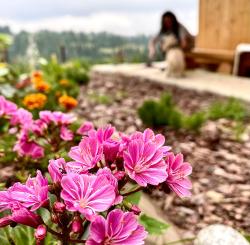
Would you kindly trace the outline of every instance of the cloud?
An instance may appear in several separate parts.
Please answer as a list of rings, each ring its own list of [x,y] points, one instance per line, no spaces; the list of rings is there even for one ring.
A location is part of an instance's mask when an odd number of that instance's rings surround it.
[[[4,1],[0,11],[0,25],[10,25],[11,29],[15,31],[25,30],[33,32],[43,29],[58,31],[69,30],[91,32],[96,32],[105,31],[117,34],[125,35],[146,34],[153,34],[157,32],[159,28],[160,17],[163,11],[169,9],[175,12],[179,20],[193,33],[197,33],[197,23],[198,7],[197,0],[119,0],[73,0],[69,1],[59,0],[12,0],[10,1]]]
[[[133,13],[144,12],[142,13],[161,11],[161,12],[167,9],[171,9],[175,10],[181,9],[185,12],[197,7],[198,0],[69,0],[71,1],[63,0],[14,0],[4,1],[2,0],[0,11],[0,16],[3,18],[9,18],[19,20],[33,20],[41,18],[48,18],[62,16],[66,15],[81,16],[87,15],[99,12],[128,12]]]

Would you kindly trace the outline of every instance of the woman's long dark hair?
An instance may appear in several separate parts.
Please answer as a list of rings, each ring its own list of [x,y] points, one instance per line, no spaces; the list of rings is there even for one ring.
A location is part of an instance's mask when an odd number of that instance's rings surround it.
[[[180,25],[176,17],[171,11],[169,11],[165,12],[162,16],[161,21],[161,28],[159,34],[162,35],[160,34],[165,34],[169,32],[171,32],[175,35],[178,40],[179,40],[179,25]],[[167,28],[164,23],[164,19],[167,17],[170,18],[172,21],[172,28],[170,29]]]

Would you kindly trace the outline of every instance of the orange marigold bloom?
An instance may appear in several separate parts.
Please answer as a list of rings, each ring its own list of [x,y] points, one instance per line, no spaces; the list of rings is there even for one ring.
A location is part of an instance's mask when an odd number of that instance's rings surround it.
[[[67,95],[64,95],[60,97],[59,100],[60,105],[64,107],[66,110],[70,110],[77,106],[78,103],[76,99],[72,97]]]
[[[32,93],[34,94],[29,94],[25,96],[23,100],[23,104],[30,110],[37,109],[42,109],[44,106],[47,100],[47,96],[41,93]]]
[[[40,81],[35,83],[35,89],[41,92],[48,92],[50,88],[50,85],[44,81],[42,80]]]
[[[61,79],[59,82],[59,84],[63,86],[67,86],[69,84],[69,80],[65,79]]]
[[[31,79],[34,84],[35,84],[43,80],[43,77],[42,72],[38,71],[34,71],[31,76]]]

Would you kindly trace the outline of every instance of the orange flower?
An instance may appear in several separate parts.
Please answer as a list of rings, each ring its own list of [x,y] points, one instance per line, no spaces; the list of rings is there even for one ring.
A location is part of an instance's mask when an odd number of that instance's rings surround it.
[[[32,78],[42,78],[42,72],[40,71],[34,71],[32,74]]]
[[[43,76],[41,72],[39,71],[34,71],[31,76],[31,79],[34,84],[39,83],[37,82],[43,81]]]
[[[69,85],[69,80],[65,79],[61,79],[59,82],[60,85],[65,86]]]
[[[23,104],[30,110],[36,109],[40,109],[43,108],[47,100],[47,96],[41,93],[32,93],[34,94],[29,94],[25,96],[23,100]]]
[[[61,91],[56,91],[55,94],[57,98],[60,97],[61,97],[62,93]]]
[[[40,81],[35,83],[34,85],[36,90],[40,91],[41,92],[48,92],[50,88],[50,85],[44,81],[42,80]]]
[[[59,100],[60,105],[64,107],[66,110],[70,110],[77,106],[78,103],[77,100],[72,97],[67,95],[64,95],[60,97]]]

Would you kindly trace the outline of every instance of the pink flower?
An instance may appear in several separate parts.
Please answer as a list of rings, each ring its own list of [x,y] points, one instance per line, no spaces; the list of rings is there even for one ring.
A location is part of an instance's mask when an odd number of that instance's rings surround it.
[[[120,147],[120,142],[119,142],[112,140],[108,140],[110,141],[106,141],[103,145],[103,151],[104,157],[106,162],[111,163],[113,163],[116,159],[118,155]]]
[[[78,174],[70,173],[63,177],[61,183],[62,189],[61,196],[65,203],[68,210],[71,211],[78,211],[81,213],[89,220],[93,219],[96,213],[97,212],[101,212],[105,211],[113,204],[115,197],[115,191],[112,185],[107,183],[106,179],[101,176],[96,176],[92,175],[92,176],[84,174],[80,175]]]
[[[91,223],[90,228],[90,234],[86,244],[89,245],[102,245],[106,244],[111,245],[144,245],[144,239],[146,238],[147,234],[143,226],[139,225],[134,214],[129,212],[125,212],[125,213],[118,209],[115,209],[109,213],[106,220],[101,216],[97,216],[95,220]]]
[[[22,128],[29,129],[32,127],[33,122],[33,118],[32,114],[28,111],[22,108],[20,108],[12,114],[11,118],[10,123],[12,126],[20,125]]]
[[[159,134],[155,135],[153,131],[150,129],[146,129],[143,133],[141,132],[136,132],[130,136],[131,140],[136,139],[140,139],[144,141],[146,143],[150,142],[155,144],[155,146],[163,152],[164,156],[166,156],[168,152],[168,151],[172,148],[168,146],[164,146],[165,141],[165,137],[161,134]]]
[[[6,227],[7,226],[13,223],[13,221],[11,219],[11,215],[8,215],[8,216],[1,218],[0,219],[0,228]]]
[[[65,126],[62,126],[60,130],[60,135],[61,139],[63,139],[65,141],[70,141],[72,140],[74,135],[72,134],[74,133]]]
[[[82,164],[82,170],[85,171],[92,168],[96,166],[96,165],[101,159],[103,154],[103,150],[102,146],[95,137],[84,137],[81,141],[79,145],[71,148],[70,152],[68,153],[69,157],[70,157],[77,162]]]
[[[0,191],[0,211],[7,210],[5,209],[10,209],[11,207],[11,203],[12,205],[13,199],[11,197],[9,190],[5,190],[7,191]]]
[[[36,159],[40,158],[44,156],[44,151],[43,147],[42,147],[32,140],[30,140],[28,139],[28,135],[26,131],[22,131],[20,137],[19,135],[19,139],[15,145],[13,149],[14,151],[18,152],[18,155],[21,156],[28,156],[34,159]]]
[[[47,125],[43,120],[39,119],[38,119],[34,121],[32,126],[32,130],[30,130],[36,134],[36,135],[41,136],[43,135],[45,130],[46,130],[48,126]]]
[[[42,218],[38,215],[21,206],[18,206],[18,207],[12,210],[12,214],[7,216],[0,219],[0,228],[7,226],[14,223],[20,224],[36,228],[43,223],[43,222]]]
[[[178,153],[175,157],[173,153],[172,153],[168,155],[166,162],[168,167],[167,168],[168,176],[166,181],[169,186],[178,196],[183,197],[190,196],[191,194],[190,189],[192,188],[192,184],[190,180],[186,177],[192,173],[192,169],[191,165],[187,162],[183,162],[183,155]]]
[[[154,143],[150,142],[146,142],[146,143],[139,139],[133,140],[128,144],[127,150],[123,153],[124,159],[124,166],[126,171],[131,179],[135,180],[139,185],[143,186],[147,186],[147,184],[156,185],[166,180],[167,176],[166,168],[166,164],[163,159],[164,154],[162,150],[155,145]]]
[[[102,143],[109,140],[112,136],[115,130],[116,129],[109,124],[104,127],[98,129],[97,131],[93,130],[89,131],[89,137],[97,138],[100,144],[101,143]]]
[[[114,176],[109,168],[105,167],[106,168],[100,169],[98,170],[97,175],[98,176],[100,176],[105,179],[107,184],[111,184],[114,188],[116,195],[114,202],[114,205],[116,205],[122,202],[123,198],[119,193],[118,188],[118,182],[116,177]]]
[[[88,121],[87,121],[83,123],[77,131],[77,135],[78,134],[85,136],[89,134],[88,133],[89,131],[94,129],[93,123]]]
[[[57,112],[45,111],[41,111],[39,114],[40,119],[47,123],[48,124],[52,122],[57,125],[68,125],[72,123],[76,120],[76,117],[74,115],[56,111]]]
[[[83,170],[83,166],[81,163],[75,162],[66,162],[64,158],[60,158],[55,160],[50,160],[49,163],[48,170],[52,180],[54,183],[59,182],[61,181],[62,177],[68,173],[78,173],[80,174],[88,172],[85,170]]]
[[[8,115],[8,116],[13,114],[17,109],[16,103],[15,105],[14,103],[7,100],[2,96],[0,96],[0,117],[2,117],[4,115]]]
[[[11,217],[11,220],[16,223],[28,226],[35,228],[36,228],[43,223],[42,217],[32,212],[26,208],[22,207],[21,207],[18,209],[13,210]]]
[[[37,176],[33,178],[29,177],[25,184],[21,184],[20,182],[16,183],[9,189],[11,196],[12,200],[20,202],[25,208],[31,207],[31,211],[34,211],[41,207],[46,206],[48,203],[48,183],[47,179],[43,177],[40,171],[37,171]]]
[[[60,159],[53,160],[49,160],[48,170],[52,180],[54,183],[59,182],[60,182],[63,176],[63,174],[66,174],[66,163],[64,158],[58,158]]]
[[[47,232],[46,226],[44,225],[39,225],[36,230],[34,235],[37,240],[40,241],[44,240],[46,236]]]

